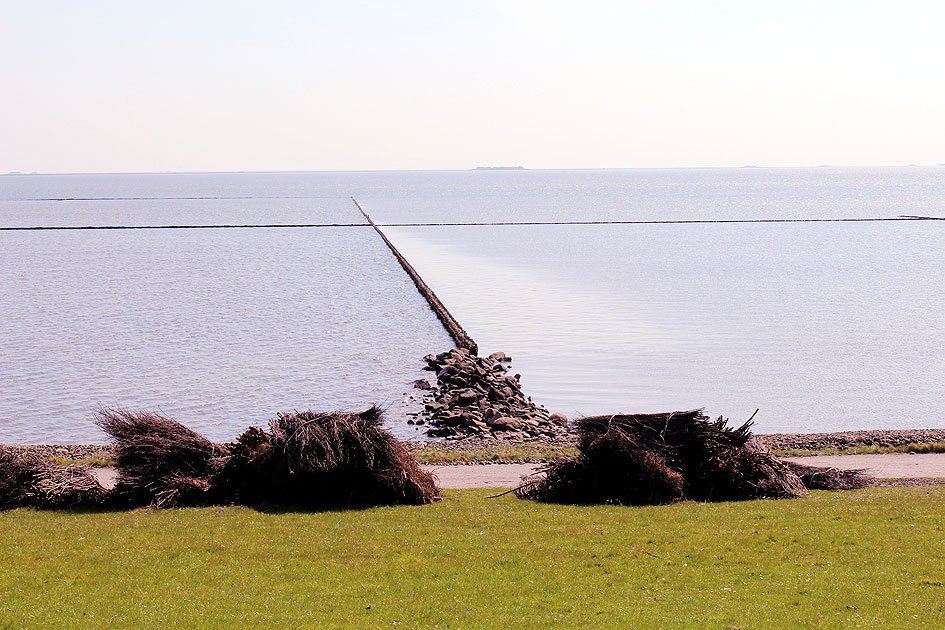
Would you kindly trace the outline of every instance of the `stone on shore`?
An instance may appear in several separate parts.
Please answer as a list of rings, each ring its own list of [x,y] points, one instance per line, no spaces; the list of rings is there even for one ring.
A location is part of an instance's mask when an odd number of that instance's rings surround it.
[[[494,436],[509,439],[523,439],[557,437],[567,434],[567,420],[562,414],[555,414],[554,420],[545,408],[534,403],[521,392],[520,374],[511,375],[502,363],[512,361],[504,352],[496,352],[487,357],[476,356],[463,349],[455,349],[435,355],[430,354],[424,357],[427,364],[425,369],[436,374],[437,382],[425,399],[424,410],[421,415],[432,427],[426,431],[428,436],[458,439],[474,436]]]

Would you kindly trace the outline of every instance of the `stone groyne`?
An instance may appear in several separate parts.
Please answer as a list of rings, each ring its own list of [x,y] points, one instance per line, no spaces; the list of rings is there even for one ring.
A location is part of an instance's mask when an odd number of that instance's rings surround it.
[[[484,358],[478,356],[478,346],[406,259],[397,249],[363,209],[353,196],[351,200],[388,247],[455,342],[457,348],[437,355],[426,355],[427,369],[437,374],[434,386],[422,379],[415,384],[420,388],[432,390],[424,398],[424,408],[410,424],[431,424],[425,434],[431,437],[454,438],[498,436],[507,439],[558,438],[567,435],[567,419],[559,414],[551,414],[543,407],[534,403],[521,392],[520,375],[510,375],[504,365],[509,359],[501,351]]]
[[[425,432],[428,436],[458,439],[469,437],[502,437],[510,440],[536,438],[562,438],[567,435],[567,419],[559,414],[551,414],[544,407],[533,402],[522,393],[519,374],[510,374],[505,365],[511,359],[499,351],[487,357],[479,357],[462,348],[457,348],[437,355],[427,355],[425,369],[436,374],[436,385],[431,385],[422,379],[415,384],[422,389],[430,388],[430,392],[424,399],[424,408],[413,422],[433,425]]]
[[[414,283],[418,291],[426,300],[452,338],[457,347],[467,350],[472,355],[478,355],[478,346],[465,330],[453,316],[407,260],[397,249],[363,209],[353,196],[352,201],[364,217],[386,244],[404,270]]]

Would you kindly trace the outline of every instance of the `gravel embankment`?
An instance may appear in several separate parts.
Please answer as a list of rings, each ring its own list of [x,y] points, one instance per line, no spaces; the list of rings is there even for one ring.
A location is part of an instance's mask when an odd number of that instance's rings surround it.
[[[898,446],[914,443],[926,443],[945,442],[945,429],[910,429],[908,430],[872,430],[799,434],[784,433],[772,434],[762,434],[754,436],[769,450],[808,450],[841,449],[859,446]]]
[[[857,446],[897,446],[912,443],[945,442],[945,429],[912,429],[908,430],[873,430],[799,434],[787,433],[754,435],[756,439],[769,450],[809,450],[840,449]],[[496,446],[506,446],[518,444],[533,444],[551,446],[575,446],[576,441],[571,437],[544,438],[525,440],[507,440],[491,437],[426,442],[408,441],[407,446],[412,450],[431,447],[447,451],[460,451],[473,450]],[[4,449],[11,449],[20,453],[30,453],[46,458],[55,456],[71,459],[82,459],[99,455],[112,456],[110,445],[0,445]]]
[[[112,457],[112,446],[104,445],[0,445],[0,449],[9,450],[19,454],[28,454],[37,456],[45,459],[53,457],[60,457],[65,459],[78,460],[99,456]]]

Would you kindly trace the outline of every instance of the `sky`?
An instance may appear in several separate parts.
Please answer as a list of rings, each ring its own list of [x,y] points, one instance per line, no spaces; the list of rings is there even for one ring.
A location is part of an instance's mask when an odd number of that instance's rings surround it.
[[[936,164],[945,162],[945,7],[941,1],[633,1],[504,0],[363,2],[196,0],[181,2],[0,0],[0,172],[93,172],[461,169],[484,165],[523,165],[529,168],[629,168],[756,165],[763,166]]]

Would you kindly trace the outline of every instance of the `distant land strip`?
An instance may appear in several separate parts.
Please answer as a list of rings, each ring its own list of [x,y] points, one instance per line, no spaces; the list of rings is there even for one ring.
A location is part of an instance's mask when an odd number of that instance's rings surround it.
[[[908,221],[945,221],[945,217],[917,216],[901,216],[897,217],[792,219],[691,219],[667,220],[538,221],[455,222],[376,223],[376,227],[439,227],[484,226],[595,225],[636,225],[659,224],[733,224],[802,223],[871,222]],[[374,224],[368,223],[319,223],[303,224],[231,224],[195,225],[87,226],[0,226],[0,231],[57,230],[133,230],[166,229],[294,228],[370,227]]]

